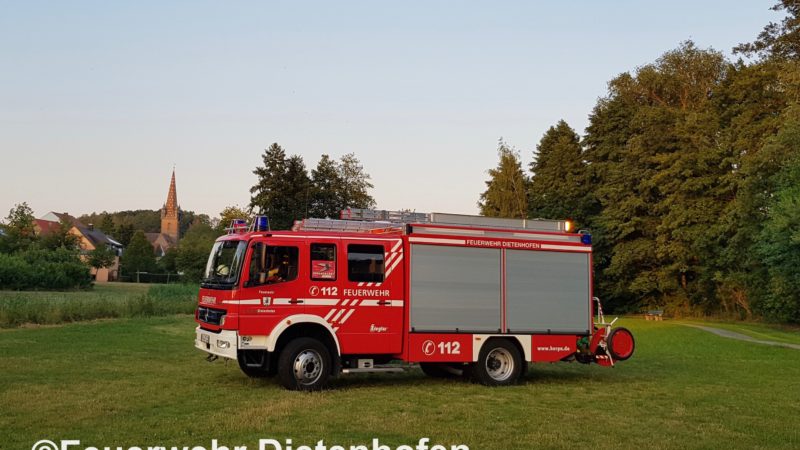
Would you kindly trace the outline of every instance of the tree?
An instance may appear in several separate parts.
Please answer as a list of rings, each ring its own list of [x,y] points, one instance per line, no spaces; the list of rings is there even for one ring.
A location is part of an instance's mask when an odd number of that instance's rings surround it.
[[[177,248],[173,247],[166,250],[165,254],[157,261],[158,269],[163,272],[168,273],[173,273],[177,272],[177,265],[176,261],[178,252]]]
[[[579,136],[567,123],[562,120],[546,132],[538,145],[534,160],[530,166],[532,174],[529,190],[528,201],[529,216],[535,218],[558,219],[573,219],[581,226],[586,226],[591,212],[593,201],[588,176],[588,169],[583,160],[582,149]]]
[[[80,241],[78,237],[71,232],[73,224],[65,220],[61,220],[57,228],[48,232],[40,237],[39,243],[42,248],[49,249],[63,248],[70,249],[78,249]]]
[[[294,221],[304,218],[308,215],[308,209],[310,201],[311,187],[311,183],[303,159],[298,155],[293,155],[287,159],[285,181],[286,179],[286,190],[284,194],[287,206],[286,213],[286,219],[289,223],[283,227],[290,228]],[[283,229],[276,226],[275,229]]]
[[[207,214],[197,213],[190,211],[181,211],[179,221],[179,234],[182,238],[187,231],[194,223],[198,222],[206,224],[211,226],[211,218]]]
[[[263,166],[257,167],[253,172],[258,178],[257,183],[250,189],[251,197],[249,208],[251,212],[269,216],[272,229],[288,229],[291,225],[290,215],[288,211],[289,207],[286,194],[290,190],[286,179],[287,169],[287,160],[285,152],[279,144],[273,143],[262,155]]]
[[[89,252],[87,262],[91,267],[98,269],[110,267],[114,264],[117,255],[114,250],[104,245],[101,245]]]
[[[371,208],[375,206],[375,199],[369,195],[368,190],[374,187],[370,182],[370,175],[365,172],[360,162],[353,152],[342,156],[339,161],[338,168],[338,183],[337,194],[339,205],[339,209],[352,208]]]
[[[220,217],[214,231],[219,235],[225,234],[227,229],[231,224],[234,219],[243,219],[247,220],[251,215],[237,205],[225,207],[219,214]]]
[[[786,123],[775,137],[770,139],[762,151],[774,154],[788,154],[783,167],[772,177],[776,186],[767,204],[765,221],[756,246],[757,255],[763,262],[767,274],[765,294],[754,302],[754,308],[769,319],[778,321],[800,323],[800,278],[797,271],[800,266],[800,106],[796,105],[785,112]]]
[[[338,218],[342,207],[339,201],[338,193],[343,183],[340,177],[338,164],[327,155],[323,153],[315,169],[311,171],[311,192],[309,210],[309,216],[319,218]]]
[[[194,281],[200,281],[202,277],[209,255],[211,249],[217,236],[216,231],[209,225],[201,222],[197,222],[191,226],[184,237],[181,241],[175,257],[175,264],[179,272],[184,274],[185,280]]]
[[[134,224],[127,223],[121,224],[116,228],[115,235],[117,239],[123,246],[127,247],[130,243],[135,232],[136,231],[133,225]]]
[[[609,83],[609,97],[601,100],[590,118],[585,152],[602,210],[595,222],[605,241],[603,249],[608,250],[603,276],[607,279],[606,292],[618,303],[640,303],[673,307],[673,311],[690,309],[695,306],[713,306],[714,274],[706,269],[715,252],[711,231],[716,226],[729,194],[722,181],[732,168],[723,163],[729,161],[727,149],[718,145],[720,122],[711,98],[725,76],[726,64],[721,54],[712,50],[700,50],[689,40],[677,49],[666,53],[654,63],[639,68],[634,75],[624,73]]]
[[[520,161],[517,153],[500,140],[498,147],[499,162],[497,168],[489,170],[490,180],[486,182],[487,190],[481,194],[478,205],[482,215],[492,217],[517,218],[527,218],[527,190],[529,181],[522,170]]]
[[[782,60],[796,59],[800,58],[800,0],[782,0],[771,8],[774,11],[785,11],[789,14],[779,23],[770,22],[762,31],[754,42],[741,44],[734,48],[734,52],[750,56],[758,56],[763,59],[772,58]]]
[[[113,219],[110,214],[103,214],[102,217],[99,228],[105,234],[113,236],[116,230],[115,224]]]
[[[4,225],[4,233],[0,238],[0,252],[5,253],[12,253],[17,251],[26,249],[32,245],[37,239],[35,232],[33,211],[26,202],[14,206],[9,212]]]
[[[143,231],[137,230],[133,235],[129,244],[122,256],[122,267],[126,274],[132,275],[138,272],[143,272],[152,271],[156,266],[154,251],[152,246],[146,237]]]

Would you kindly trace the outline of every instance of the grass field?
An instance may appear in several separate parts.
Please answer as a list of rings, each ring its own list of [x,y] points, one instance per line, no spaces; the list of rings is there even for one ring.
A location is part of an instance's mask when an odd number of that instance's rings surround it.
[[[92,289],[63,292],[37,291],[0,291],[0,328],[10,328],[28,324],[48,325],[105,318],[140,317],[158,316],[180,313],[191,313],[196,305],[197,286],[176,284],[166,285],[152,285],[128,283],[103,283],[95,285]]]
[[[190,316],[106,320],[53,327],[0,330],[0,449],[29,449],[37,439],[80,439],[84,446],[210,445],[211,438],[219,439],[221,445],[245,445],[254,449],[259,438],[292,439],[295,447],[322,439],[329,445],[367,443],[377,436],[384,445],[415,444],[421,436],[445,444],[465,444],[474,449],[600,448],[800,448],[800,351],[726,339],[672,322],[623,321],[636,335],[638,348],[633,358],[613,369],[564,363],[533,365],[523,385],[507,388],[488,388],[463,382],[426,378],[417,368],[400,375],[353,376],[335,380],[331,390],[312,394],[284,391],[271,380],[251,380],[242,375],[235,364],[207,363],[193,347],[193,322]]]

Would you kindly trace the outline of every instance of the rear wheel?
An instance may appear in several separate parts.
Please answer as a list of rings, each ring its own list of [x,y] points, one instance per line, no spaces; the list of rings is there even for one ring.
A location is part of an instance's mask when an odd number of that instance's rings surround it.
[[[331,373],[331,358],[330,353],[326,346],[316,339],[304,337],[290,341],[282,351],[278,360],[278,377],[281,384],[288,389],[310,391],[319,390],[325,387]]]
[[[523,362],[517,347],[505,339],[496,339],[488,341],[482,348],[478,360],[472,366],[472,373],[475,380],[487,386],[501,386],[514,384],[518,381],[522,373]]]
[[[612,330],[606,340],[609,353],[615,360],[622,361],[629,359],[633,355],[635,348],[635,342],[632,333],[627,329],[623,327],[619,327]]]

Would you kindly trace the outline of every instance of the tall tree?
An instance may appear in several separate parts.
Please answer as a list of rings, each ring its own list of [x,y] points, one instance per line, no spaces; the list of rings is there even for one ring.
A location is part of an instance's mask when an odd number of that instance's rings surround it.
[[[103,214],[99,227],[101,231],[108,235],[114,236],[115,231],[115,224],[113,218],[110,214]]]
[[[351,208],[371,208],[375,206],[375,201],[368,191],[374,187],[369,180],[371,177],[364,169],[360,162],[353,152],[342,156],[339,161],[338,168],[338,186],[337,193],[340,209]]]
[[[311,190],[311,182],[302,157],[298,155],[293,155],[287,159],[286,166],[286,190],[284,194],[287,203],[286,218],[289,223],[285,228],[289,228],[297,220],[307,217],[310,202]]]
[[[800,105],[794,105],[784,113],[786,121],[778,134],[769,140],[762,151],[776,155],[784,155],[784,165],[772,176],[775,187],[766,205],[766,217],[756,245],[757,254],[763,261],[767,276],[765,293],[753,305],[757,311],[770,319],[800,323],[800,278],[797,271],[800,266]]]
[[[315,169],[311,170],[311,201],[309,207],[309,216],[320,218],[339,218],[339,212],[342,208],[339,202],[337,193],[342,183],[336,161],[331,159],[328,154],[323,154],[320,159]]]
[[[258,178],[257,183],[250,189],[251,197],[249,208],[252,212],[269,216],[272,229],[287,229],[291,224],[288,211],[289,207],[286,193],[290,190],[286,179],[287,169],[287,162],[286,153],[280,145],[273,143],[262,155],[263,166],[257,167],[253,172]]]
[[[114,232],[114,236],[116,240],[126,247],[129,245],[136,230],[133,224],[129,223],[124,223],[117,226]]]
[[[587,179],[588,173],[587,166],[583,160],[582,149],[579,136],[565,121],[561,120],[554,126],[549,128],[538,145],[534,160],[530,165],[532,174],[528,198],[529,217],[552,219],[574,219],[580,227],[588,225],[588,218],[591,213],[592,199],[590,186]]]
[[[143,231],[139,230],[134,233],[128,246],[123,253],[121,264],[123,270],[126,274],[135,276],[135,272],[145,272],[153,270],[156,266],[156,262],[153,247],[147,239]]]
[[[600,101],[591,117],[586,140],[587,149],[585,156],[590,165],[602,211],[596,222],[600,227],[610,253],[604,273],[610,282],[606,287],[617,302],[666,304],[682,310],[711,300],[714,294],[709,292],[713,275],[705,271],[707,260],[711,258],[708,230],[716,224],[722,208],[725,193],[719,190],[721,179],[729,169],[718,163],[725,158],[725,150],[717,145],[719,122],[710,99],[725,74],[725,60],[717,51],[699,49],[691,42],[685,42],[677,49],[666,53],[654,63],[639,68],[634,75],[623,73],[609,84],[609,97]]]
[[[785,60],[797,60],[800,56],[800,0],[782,0],[771,8],[774,11],[785,11],[788,15],[779,23],[770,22],[766,25],[755,41],[751,43],[744,43],[734,48],[735,52],[751,56],[758,56],[765,59],[770,58]]]
[[[486,181],[487,190],[481,194],[478,205],[482,215],[492,217],[515,218],[527,218],[527,193],[529,181],[523,172],[517,152],[507,146],[501,139],[498,145],[499,162],[497,167],[488,171],[491,180]]]

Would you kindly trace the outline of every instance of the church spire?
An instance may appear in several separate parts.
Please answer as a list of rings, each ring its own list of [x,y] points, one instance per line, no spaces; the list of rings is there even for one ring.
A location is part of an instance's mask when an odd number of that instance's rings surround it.
[[[173,170],[170,185],[166,203],[165,206],[167,216],[177,216],[178,206],[176,189],[175,172],[174,167]]]
[[[181,213],[179,207],[177,197],[175,173],[175,169],[173,166],[173,170],[167,199],[161,211],[161,234],[169,236],[175,244],[178,242],[179,236],[179,226]]]

